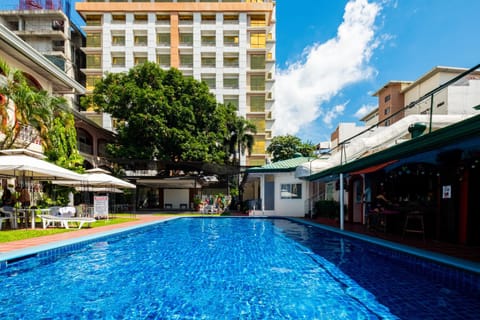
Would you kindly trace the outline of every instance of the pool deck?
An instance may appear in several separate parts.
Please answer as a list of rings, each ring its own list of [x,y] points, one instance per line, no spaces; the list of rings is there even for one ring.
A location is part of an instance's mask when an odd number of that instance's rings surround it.
[[[136,220],[128,222],[111,225],[92,228],[85,227],[79,230],[51,235],[3,243],[0,243],[0,255],[5,254],[9,255],[16,252],[21,253],[40,246],[56,245],[55,243],[70,241],[75,241],[75,239],[98,235],[111,232],[115,232],[115,230],[133,228],[138,226],[172,218],[176,215],[168,216],[143,213],[135,215]],[[480,263],[480,247],[476,246],[466,246],[447,243],[432,240],[427,238],[424,242],[421,237],[410,236],[404,238],[400,235],[380,232],[371,232],[361,225],[345,223],[345,231],[349,231],[357,234],[364,235],[423,250],[445,255],[464,260],[476,263]],[[307,221],[338,228],[337,225],[322,221],[303,219]]]
[[[132,227],[157,221],[168,219],[170,217],[148,214],[137,214],[135,218],[138,220],[128,222],[104,226],[92,228],[85,227],[79,230],[51,235],[32,238],[4,243],[0,243],[0,253],[6,253],[42,245],[50,244],[54,243],[78,238],[107,232],[118,229]]]

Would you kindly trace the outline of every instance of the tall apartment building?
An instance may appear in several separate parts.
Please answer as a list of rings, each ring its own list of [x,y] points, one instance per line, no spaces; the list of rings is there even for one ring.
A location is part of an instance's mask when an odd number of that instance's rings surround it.
[[[62,70],[69,76],[82,84],[84,81],[84,76],[79,69],[83,63],[84,55],[81,49],[83,45],[84,37],[78,27],[71,23],[70,16],[70,9],[72,0],[38,0],[34,1],[24,0],[10,1],[0,3],[0,23],[5,26]]]
[[[274,93],[275,51],[275,0],[269,0],[162,0],[88,0],[84,2],[77,2],[76,9],[86,21],[84,29],[87,36],[87,43],[85,49],[87,64],[85,69],[87,90],[92,90],[96,81],[102,77],[105,72],[123,72],[146,61],[156,62],[163,68],[175,67],[184,74],[206,82],[218,101],[222,103],[231,103],[237,106],[238,114],[253,122],[258,127],[251,156],[242,155],[241,165],[254,166],[263,165],[266,161],[266,149],[272,137]]]

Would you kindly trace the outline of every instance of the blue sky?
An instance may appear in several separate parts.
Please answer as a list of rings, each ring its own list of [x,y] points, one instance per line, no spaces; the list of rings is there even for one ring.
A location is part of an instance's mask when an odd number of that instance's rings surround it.
[[[301,1],[276,0],[277,36],[276,60],[277,66],[275,126],[274,135],[292,134],[312,143],[330,140],[330,135],[340,122],[358,122],[359,118],[377,106],[377,98],[370,96],[390,80],[415,80],[436,66],[445,66],[470,68],[480,63],[480,47],[478,22],[479,0],[305,0]]]

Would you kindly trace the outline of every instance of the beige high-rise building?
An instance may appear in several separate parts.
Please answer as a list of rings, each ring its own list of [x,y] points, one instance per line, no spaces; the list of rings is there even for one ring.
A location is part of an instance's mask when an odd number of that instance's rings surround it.
[[[86,21],[84,31],[88,35],[85,50],[87,63],[85,72],[87,79],[86,90],[92,90],[96,80],[100,79],[105,72],[123,72],[145,61],[152,61],[167,69],[171,67],[178,68],[183,74],[206,82],[218,101],[222,103],[231,103],[237,106],[238,114],[255,123],[258,128],[251,156],[241,155],[241,164],[249,166],[263,165],[266,161],[266,149],[272,137],[274,93],[275,53],[275,0],[189,0],[90,0],[76,3],[76,9]]]

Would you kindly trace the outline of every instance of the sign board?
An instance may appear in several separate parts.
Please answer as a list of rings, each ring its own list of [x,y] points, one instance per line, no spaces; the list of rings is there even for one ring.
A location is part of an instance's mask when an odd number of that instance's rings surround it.
[[[95,218],[99,217],[104,218],[108,218],[108,195],[104,195],[106,196],[94,196],[94,216]]]

